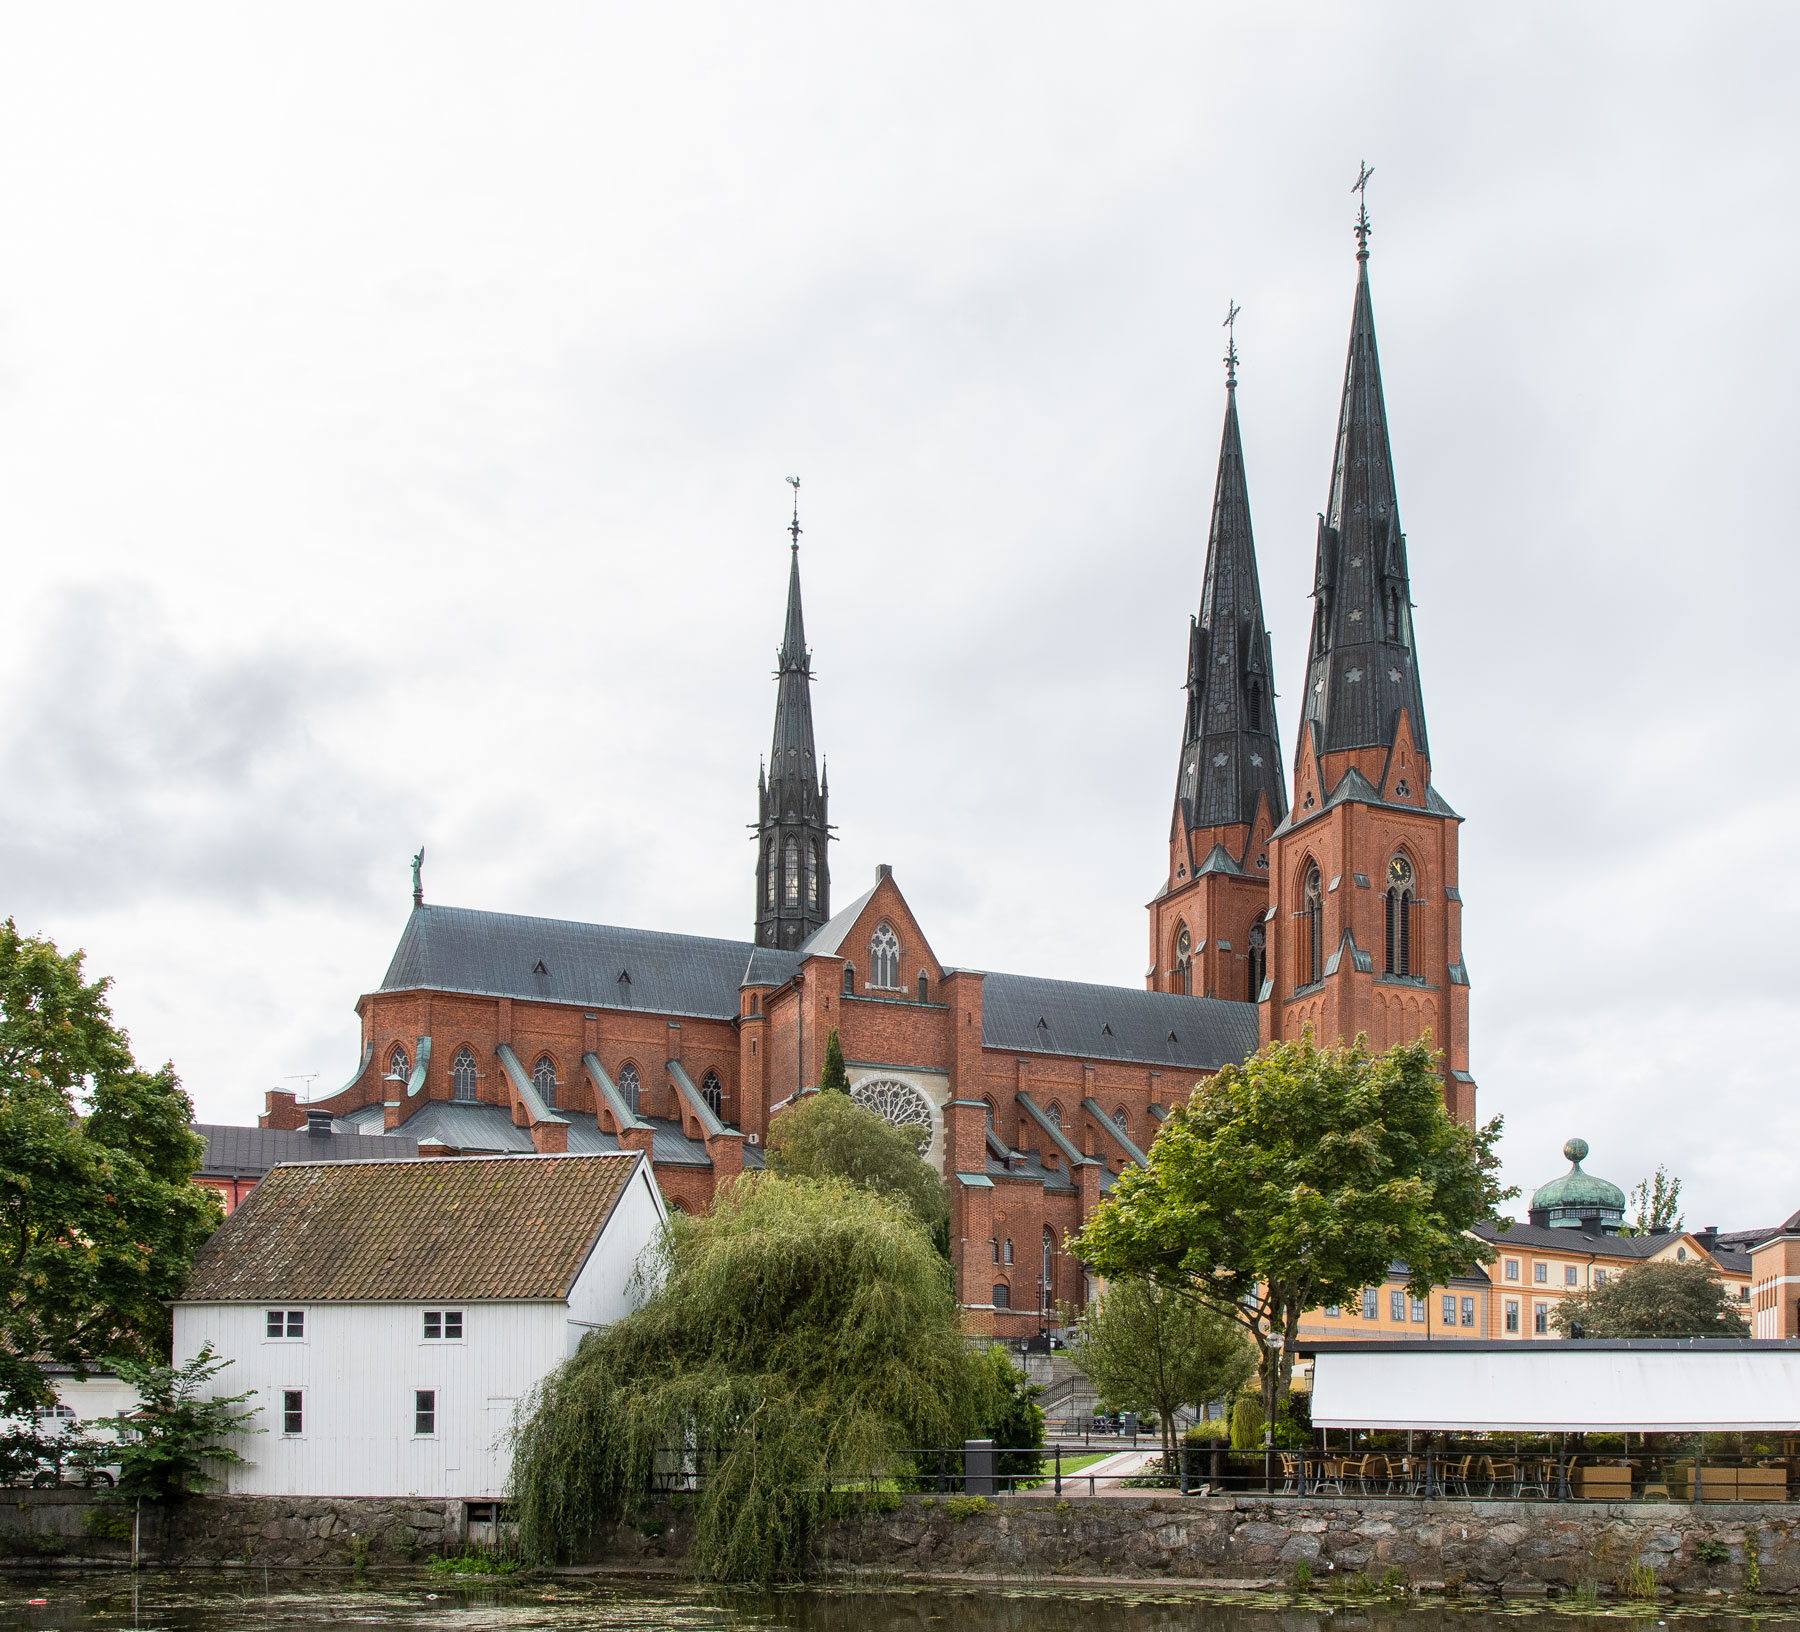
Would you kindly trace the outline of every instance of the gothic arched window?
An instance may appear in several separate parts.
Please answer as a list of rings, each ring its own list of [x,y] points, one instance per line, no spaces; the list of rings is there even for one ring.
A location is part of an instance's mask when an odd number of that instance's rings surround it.
[[[709,1070],[702,1079],[701,1090],[706,1103],[716,1116],[722,1116],[724,1091],[722,1083],[716,1071]]]
[[[1190,994],[1192,990],[1192,951],[1190,934],[1186,923],[1178,923],[1174,943],[1174,966],[1175,990],[1184,994]]]
[[[472,1051],[465,1047],[458,1052],[453,1061],[452,1070],[454,1100],[473,1103],[477,1098],[478,1071],[476,1061]]]
[[[1253,925],[1249,933],[1248,974],[1248,986],[1247,1001],[1259,1002],[1262,987],[1266,978],[1266,934],[1263,926],[1259,923]]]
[[[388,1076],[389,1080],[405,1080],[409,1074],[409,1066],[408,1057],[403,1047],[396,1046],[390,1055]]]
[[[554,1064],[547,1054],[539,1058],[533,1070],[532,1077],[533,1085],[547,1107],[554,1107],[556,1103],[556,1072]]]
[[[1411,930],[1415,895],[1415,874],[1409,859],[1402,853],[1397,853],[1390,862],[1387,877],[1386,908],[1385,973],[1404,977],[1412,974]]]
[[[844,966],[842,984],[842,991],[844,996],[853,996],[855,992],[855,972],[854,965],[847,962]]]
[[[992,1302],[994,1308],[1002,1310],[1010,1309],[1010,1289],[1005,1283],[996,1283],[992,1290]]]
[[[1315,984],[1324,978],[1323,890],[1320,871],[1315,862],[1309,866],[1304,879],[1299,966],[1305,977],[1303,984]]]
[[[817,842],[809,842],[807,849],[806,872],[806,885],[807,903],[809,907],[817,907],[819,900],[819,856]]]
[[[875,931],[870,940],[870,986],[882,989],[897,989],[899,985],[898,973],[900,945],[896,934],[890,925],[884,922]]]
[[[1052,1101],[1046,1109],[1046,1114],[1051,1123],[1060,1130],[1063,1126],[1063,1111],[1059,1102]]]
[[[635,1064],[627,1062],[620,1070],[617,1085],[620,1095],[628,1109],[637,1114],[639,1110],[640,1090],[640,1075]]]
[[[768,907],[772,907],[776,904],[777,883],[776,844],[772,836],[766,844],[765,852],[766,899]]]
[[[928,977],[926,971],[919,970],[916,984],[917,992],[917,1001],[925,1004],[928,1000]]]
[[[1055,1236],[1052,1228],[1045,1226],[1042,1236],[1040,1308],[1046,1310],[1054,1306],[1054,1270]]]
[[[1116,1129],[1121,1133],[1129,1137],[1129,1119],[1126,1110],[1122,1107],[1117,1107],[1112,1114],[1111,1120]]]
[[[789,838],[785,845],[784,880],[784,892],[785,902],[789,905],[797,905],[800,899],[799,848],[797,840]]]

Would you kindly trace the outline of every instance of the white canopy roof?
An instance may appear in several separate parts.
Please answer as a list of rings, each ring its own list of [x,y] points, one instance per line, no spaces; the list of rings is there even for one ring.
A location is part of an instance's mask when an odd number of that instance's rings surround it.
[[[1800,1342],[1736,1340],[1606,1342],[1552,1340],[1521,1342],[1410,1342],[1321,1345],[1306,1351],[1313,1354],[1312,1420],[1315,1427],[1540,1432],[1666,1432],[1800,1430]]]

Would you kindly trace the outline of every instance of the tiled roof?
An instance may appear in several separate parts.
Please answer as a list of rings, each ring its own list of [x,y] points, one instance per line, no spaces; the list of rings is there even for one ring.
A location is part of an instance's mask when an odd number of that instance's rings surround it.
[[[439,906],[419,906],[410,916],[380,990],[439,990],[654,1013],[731,1019],[739,1013],[738,991],[754,948],[746,942]]]
[[[417,1155],[417,1142],[412,1136],[368,1135],[355,1131],[333,1131],[327,1134],[231,1125],[195,1124],[193,1130],[207,1141],[207,1148],[197,1172],[201,1175],[259,1176],[281,1162],[360,1161],[401,1159]],[[374,1128],[381,1128],[380,1107],[375,1107]]]
[[[182,1296],[184,1301],[377,1301],[555,1299],[566,1297],[638,1163],[637,1154],[585,1156],[496,1157],[287,1165],[272,1170],[202,1247]]]
[[[1240,1063],[1259,1046],[1257,1004],[1011,974],[985,973],[983,980],[983,1045],[988,1047],[1212,1071],[1228,1063]]]

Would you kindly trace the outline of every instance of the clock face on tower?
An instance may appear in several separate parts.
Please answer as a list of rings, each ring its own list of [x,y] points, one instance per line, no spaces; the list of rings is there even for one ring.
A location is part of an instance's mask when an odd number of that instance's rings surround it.
[[[1391,860],[1388,871],[1388,879],[1391,887],[1406,888],[1412,883],[1413,871],[1411,864],[1404,855],[1397,855]]]

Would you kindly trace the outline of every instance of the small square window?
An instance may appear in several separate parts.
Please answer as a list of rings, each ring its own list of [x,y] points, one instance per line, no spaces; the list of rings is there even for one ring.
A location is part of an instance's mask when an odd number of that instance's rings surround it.
[[[1515,1259],[1506,1259],[1504,1269],[1504,1278],[1509,1281],[1517,1281],[1520,1277],[1520,1262]]]
[[[283,1423],[282,1432],[284,1436],[300,1436],[303,1432],[303,1392],[298,1390],[283,1391]]]
[[[462,1329],[462,1311],[445,1311],[443,1316],[444,1322],[444,1336],[446,1340],[460,1340],[463,1334]]]
[[[414,1433],[418,1436],[429,1436],[435,1434],[435,1391],[427,1390],[415,1391],[415,1422]]]
[[[266,1314],[266,1336],[270,1339],[302,1339],[304,1335],[304,1312],[297,1310],[268,1310]]]
[[[1534,1281],[1539,1284],[1548,1283],[1548,1267],[1545,1263],[1539,1262],[1534,1265]]]
[[[1455,1326],[1457,1318],[1457,1301],[1455,1295],[1443,1295],[1442,1300],[1442,1322],[1447,1327]]]
[[[442,1316],[440,1311],[426,1311],[423,1316],[423,1336],[425,1340],[441,1339],[442,1335]]]
[[[1406,1318],[1405,1293],[1401,1290],[1390,1290],[1390,1319],[1394,1322],[1404,1322]]]
[[[1578,1267],[1573,1265],[1567,1265],[1565,1269],[1564,1280],[1566,1286],[1576,1286],[1578,1282]]]
[[[1464,1296],[1461,1300],[1461,1325],[1466,1328],[1473,1328],[1476,1323],[1475,1297],[1471,1296]]]
[[[1329,1318],[1339,1318],[1341,1315],[1341,1305],[1332,1305],[1326,1307],[1324,1313]]]
[[[1505,1303],[1505,1330],[1510,1333],[1517,1333],[1520,1329],[1520,1305],[1518,1300],[1508,1299]]]

